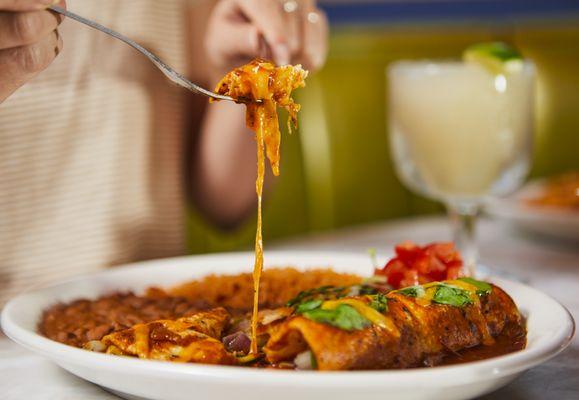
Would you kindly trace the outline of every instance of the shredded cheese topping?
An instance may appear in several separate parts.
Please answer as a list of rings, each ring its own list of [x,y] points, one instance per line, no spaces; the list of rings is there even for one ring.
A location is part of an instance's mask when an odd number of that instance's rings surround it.
[[[355,299],[347,299],[329,300],[322,303],[321,308],[325,310],[333,310],[341,304],[346,304],[356,309],[359,313],[373,324],[387,330],[391,333],[399,336],[399,331],[390,317],[382,314],[362,301]]]

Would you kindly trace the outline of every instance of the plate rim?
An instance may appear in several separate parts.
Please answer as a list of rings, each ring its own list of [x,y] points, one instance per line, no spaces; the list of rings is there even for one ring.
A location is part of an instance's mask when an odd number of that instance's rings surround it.
[[[467,374],[460,374],[472,368],[487,372],[486,379],[497,379],[519,373],[543,362],[557,355],[569,345],[575,333],[576,326],[572,315],[566,307],[550,296],[530,286],[499,277],[491,277],[493,281],[504,282],[510,286],[518,286],[535,292],[549,299],[566,313],[566,324],[549,342],[538,348],[527,348],[521,351],[489,359],[455,365],[401,370],[353,371],[330,371],[322,373],[307,371],[284,371],[198,364],[181,364],[127,357],[115,357],[105,354],[91,352],[56,342],[20,325],[12,319],[12,311],[30,296],[59,287],[105,275],[121,274],[135,268],[151,268],[158,264],[193,262],[201,262],[205,259],[247,258],[253,256],[253,252],[233,252],[159,259],[128,264],[111,269],[80,276],[47,286],[26,292],[9,301],[2,311],[1,318],[2,329],[10,339],[23,346],[50,359],[58,364],[73,365],[116,371],[124,371],[128,368],[142,376],[164,376],[209,379],[217,379],[222,383],[230,382],[266,385],[288,384],[299,377],[300,385],[324,385],[330,383],[334,386],[343,387],[355,385],[375,386],[417,384],[416,379],[436,383],[438,387],[445,382],[444,377],[453,377],[447,384],[454,386],[458,384],[457,378]],[[341,256],[368,262],[368,257],[356,252],[326,251],[267,251],[266,256],[280,259],[293,257],[302,260],[310,258],[323,258],[327,257],[331,260]],[[267,383],[262,379],[267,374]],[[468,382],[468,377],[461,377]]]

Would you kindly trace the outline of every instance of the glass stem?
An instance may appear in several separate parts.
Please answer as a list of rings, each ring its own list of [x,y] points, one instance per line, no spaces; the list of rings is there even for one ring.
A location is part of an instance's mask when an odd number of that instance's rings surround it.
[[[451,219],[453,234],[453,239],[462,256],[466,273],[470,276],[475,276],[475,269],[478,258],[478,250],[476,242],[476,223],[479,212],[479,207],[475,205],[448,205],[448,211]]]

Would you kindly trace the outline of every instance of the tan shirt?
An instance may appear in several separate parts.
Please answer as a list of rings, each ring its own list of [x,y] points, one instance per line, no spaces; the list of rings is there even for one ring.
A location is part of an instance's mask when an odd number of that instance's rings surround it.
[[[64,49],[54,64],[0,105],[0,305],[20,291],[112,265],[143,259],[181,254],[184,250],[183,225],[183,141],[186,123],[185,91],[169,83],[143,56],[120,42],[73,21],[65,21],[60,30],[65,42]],[[67,0],[69,9],[110,26],[144,44],[181,72],[186,69],[185,10],[187,0]]]

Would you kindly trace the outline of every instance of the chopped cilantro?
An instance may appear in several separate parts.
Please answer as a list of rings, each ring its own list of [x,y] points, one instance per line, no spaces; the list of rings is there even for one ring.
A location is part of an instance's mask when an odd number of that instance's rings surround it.
[[[300,304],[304,302],[312,299],[319,295],[325,295],[338,289],[342,290],[342,288],[331,286],[324,286],[312,289],[300,292],[297,296],[287,302],[287,307],[292,307]]]
[[[472,278],[466,277],[462,277],[464,278],[459,278],[459,280],[472,285],[476,287],[477,288],[476,293],[476,294],[480,296],[487,295],[492,291],[492,287],[489,283],[481,281],[476,280]]]
[[[372,300],[371,299],[370,307],[371,307],[379,312],[383,312],[388,310],[387,297],[381,293],[371,296]]]
[[[343,286],[338,287],[334,286],[325,286],[300,292],[297,296],[287,302],[287,307],[294,307],[306,302],[319,299],[328,300],[340,298],[348,296],[352,296],[370,294],[375,294],[379,291],[370,285],[364,284],[359,285]]]
[[[324,310],[319,308],[304,312],[303,316],[311,320],[316,322],[328,324],[341,329],[350,331],[351,330],[358,330],[366,328],[371,324],[370,321],[365,318],[354,308],[345,304],[340,304],[335,309],[329,310]]]
[[[319,299],[315,299],[313,300],[307,301],[300,304],[298,306],[296,309],[296,313],[301,314],[307,311],[311,311],[312,310],[320,307],[323,301],[323,300]]]
[[[469,292],[463,289],[453,286],[445,284],[440,284],[436,287],[436,291],[432,299],[433,302],[440,304],[449,305],[459,307],[461,307],[472,303],[472,300],[469,295]]]
[[[318,366],[316,358],[313,352],[314,351],[310,351],[310,361],[312,369],[313,370],[317,370],[318,368]]]
[[[361,284],[363,285],[355,285],[357,286],[359,290],[358,291],[360,295],[373,295],[378,293],[378,291],[376,288],[366,284]]]
[[[406,296],[411,297],[421,297],[425,294],[425,290],[422,286],[416,285],[417,286],[412,286],[401,289],[400,288],[397,292]]]

